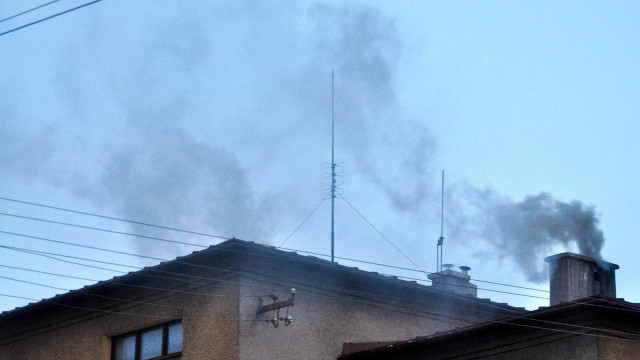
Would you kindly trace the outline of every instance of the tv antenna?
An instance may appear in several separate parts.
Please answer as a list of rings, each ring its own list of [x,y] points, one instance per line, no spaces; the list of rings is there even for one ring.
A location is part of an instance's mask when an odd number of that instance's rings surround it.
[[[334,156],[335,154],[335,130],[334,132],[335,124],[335,117],[334,86],[334,72],[332,69],[332,138],[331,161],[331,186],[330,190],[331,202],[331,261],[334,262],[334,217],[335,209],[336,187],[336,165]]]
[[[443,233],[444,215],[443,217],[444,211],[444,170],[442,170],[442,175],[441,198],[441,229],[440,236],[437,242],[437,272],[442,272],[443,262],[443,248],[444,238]]]
[[[346,194],[346,168],[343,161],[336,162],[335,157],[335,108],[334,71],[332,70],[332,86],[331,94],[332,98],[331,121],[331,162],[329,166],[323,167],[326,175],[323,179],[323,191],[325,195],[331,198],[331,261],[335,263],[335,199],[342,197]],[[324,183],[325,179],[328,183]]]

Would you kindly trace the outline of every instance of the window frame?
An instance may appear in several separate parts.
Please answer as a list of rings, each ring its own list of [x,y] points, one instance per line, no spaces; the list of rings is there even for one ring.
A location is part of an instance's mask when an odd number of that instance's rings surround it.
[[[133,335],[135,340],[134,349],[134,360],[141,360],[142,352],[142,334],[153,331],[158,329],[162,329],[161,355],[147,359],[150,360],[155,360],[169,358],[181,355],[183,350],[182,341],[184,336],[181,336],[181,342],[180,351],[169,353],[169,330],[173,325],[180,324],[181,326],[181,333],[183,332],[181,319],[179,319],[143,328],[133,331],[125,333],[112,337],[111,350],[111,360],[116,360],[116,348],[119,341]]]

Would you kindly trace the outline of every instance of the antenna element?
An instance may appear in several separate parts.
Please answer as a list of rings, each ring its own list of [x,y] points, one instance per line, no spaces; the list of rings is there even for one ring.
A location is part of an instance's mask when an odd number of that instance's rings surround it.
[[[442,176],[441,199],[441,231],[440,236],[437,243],[437,272],[441,272],[443,265],[443,246],[444,238],[443,234],[444,214],[444,170],[442,170]]]
[[[334,141],[335,137],[334,132],[335,123],[334,118],[335,109],[334,102],[334,72],[332,69],[332,138],[331,161],[331,187],[330,191],[331,201],[331,261],[334,262],[334,214],[335,210],[336,186],[336,165],[334,155]]]

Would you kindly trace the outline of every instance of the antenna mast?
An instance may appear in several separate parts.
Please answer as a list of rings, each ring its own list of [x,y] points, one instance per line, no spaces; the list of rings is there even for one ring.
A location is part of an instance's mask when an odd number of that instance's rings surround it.
[[[442,176],[441,199],[441,231],[440,236],[437,243],[437,272],[441,272],[443,264],[443,244],[444,240],[443,233],[444,215],[443,217],[444,209],[444,170],[442,170]]]
[[[334,107],[334,72],[332,69],[332,138],[331,161],[331,186],[330,190],[331,202],[331,261],[334,262],[334,214],[335,206],[334,206],[336,195],[336,165],[334,157],[334,138],[335,140],[334,131]]]

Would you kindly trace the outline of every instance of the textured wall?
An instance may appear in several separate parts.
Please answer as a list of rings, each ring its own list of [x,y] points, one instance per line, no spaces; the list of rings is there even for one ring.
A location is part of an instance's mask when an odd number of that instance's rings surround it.
[[[79,307],[92,308],[101,308],[111,312],[128,313],[124,314],[89,312],[62,307],[52,307],[48,314],[39,312],[21,318],[21,324],[15,324],[14,329],[5,328],[0,334],[0,360],[41,360],[45,359],[58,360],[110,360],[111,337],[164,322],[170,319],[183,319],[183,354],[179,359],[186,360],[225,359],[236,359],[238,334],[237,309],[237,288],[233,286],[215,287],[207,287],[190,285],[179,287],[175,290],[201,293],[207,296],[179,293],[172,293],[144,290],[133,291],[135,301],[154,304],[146,304],[121,302],[120,305],[111,306],[112,301],[107,301],[103,298],[93,298],[93,303],[78,304]],[[116,288],[115,292],[108,296],[123,298],[122,288]],[[21,333],[7,340],[10,331]],[[161,283],[152,286],[162,287]],[[128,293],[132,294],[130,287]]]

